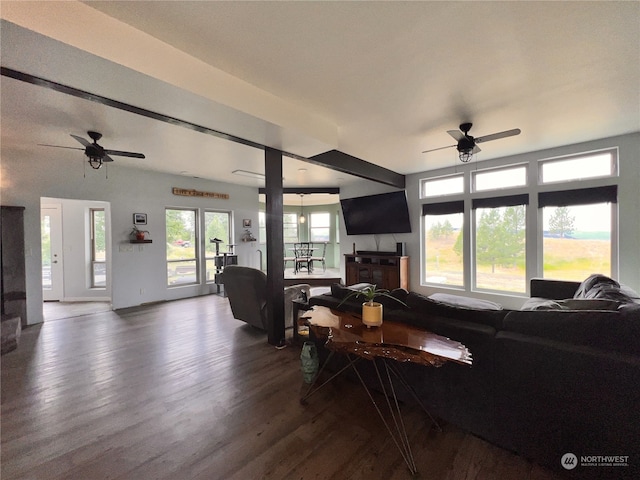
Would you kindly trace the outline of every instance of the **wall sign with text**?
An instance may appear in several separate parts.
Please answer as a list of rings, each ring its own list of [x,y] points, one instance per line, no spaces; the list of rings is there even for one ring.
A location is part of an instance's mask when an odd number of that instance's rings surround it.
[[[223,193],[212,192],[208,192],[200,191],[192,189],[184,189],[176,187],[172,187],[172,193],[175,195],[184,196],[199,197],[210,198],[225,199],[229,199],[229,194]]]

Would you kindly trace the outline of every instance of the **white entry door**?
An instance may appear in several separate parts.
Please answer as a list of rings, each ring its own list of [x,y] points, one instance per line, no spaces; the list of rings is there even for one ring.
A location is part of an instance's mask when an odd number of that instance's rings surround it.
[[[60,301],[63,297],[63,274],[64,270],[63,266],[62,245],[62,230],[61,205],[43,205],[41,208],[41,230],[42,264],[43,300],[48,301]]]

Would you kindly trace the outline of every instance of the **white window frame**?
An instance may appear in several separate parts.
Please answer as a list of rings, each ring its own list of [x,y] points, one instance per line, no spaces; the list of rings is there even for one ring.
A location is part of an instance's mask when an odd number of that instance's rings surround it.
[[[424,218],[421,214],[420,280],[422,285],[445,290],[460,290],[468,292],[494,293],[476,289],[473,285],[476,274],[474,270],[475,261],[473,257],[475,233],[475,218],[471,205],[474,198],[503,196],[528,193],[529,197],[526,219],[526,279],[527,293],[495,292],[496,295],[525,297],[529,294],[529,285],[531,278],[543,276],[543,228],[542,209],[538,207],[538,193],[549,191],[558,191],[614,185],[619,186],[618,147],[609,148],[544,158],[530,158],[526,162],[520,161],[509,163],[508,159],[488,161],[486,168],[479,168],[477,164],[457,165],[453,167],[434,171],[418,181],[419,195],[423,203],[437,203],[443,201],[440,197],[423,197],[425,182],[453,175],[463,175],[465,191],[461,194],[454,193],[446,196],[446,201],[463,200],[465,205],[463,226],[464,232],[463,243],[464,287],[460,288],[426,282]],[[583,157],[606,152],[611,153],[612,168],[610,176],[592,177],[582,180],[542,183],[540,179],[541,163]],[[478,171],[512,168],[521,165],[527,165],[527,184],[522,187],[476,192],[472,191],[472,175]],[[619,271],[619,212],[617,203],[611,203],[611,277],[617,278]]]

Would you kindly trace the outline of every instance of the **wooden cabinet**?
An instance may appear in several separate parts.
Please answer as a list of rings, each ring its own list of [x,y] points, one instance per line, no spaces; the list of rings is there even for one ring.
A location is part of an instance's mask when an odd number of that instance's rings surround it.
[[[20,317],[22,325],[27,325],[26,302],[25,240],[24,233],[24,207],[2,206],[0,220],[1,240],[0,245],[1,297],[2,315],[16,316]]]
[[[409,256],[349,254],[345,254],[346,285],[351,285],[359,283],[369,283],[374,284],[379,288],[389,289],[402,288],[409,290]]]

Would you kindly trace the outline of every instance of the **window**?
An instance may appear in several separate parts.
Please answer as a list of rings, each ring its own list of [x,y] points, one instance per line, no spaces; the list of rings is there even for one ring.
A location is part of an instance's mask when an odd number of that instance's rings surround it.
[[[614,175],[615,169],[615,157],[612,151],[607,151],[586,155],[582,155],[570,158],[548,160],[540,162],[540,182],[544,184],[556,182],[578,180],[600,177],[608,177]]]
[[[329,212],[316,212],[310,214],[310,242],[328,242],[330,238],[330,221],[331,221]]]
[[[477,172],[473,175],[474,181],[474,191],[478,192],[481,191],[494,190],[515,187],[521,187],[527,185],[527,170],[526,166],[519,166],[511,168],[503,168]]]
[[[298,218],[296,213],[284,213],[283,218],[283,229],[284,243],[293,243],[298,242]]]
[[[216,270],[216,252],[223,253],[230,251],[229,245],[231,242],[231,213],[222,211],[204,211],[204,235],[206,274],[206,282],[214,282]],[[211,242],[215,239],[222,242]]]
[[[196,220],[197,216],[195,210],[185,209],[166,209],[166,236],[167,240],[166,253],[168,280],[168,286],[174,286],[199,283],[199,278],[197,250]]]
[[[258,219],[259,219],[258,234],[258,239],[260,243],[266,243],[266,215],[264,211],[260,211]]]
[[[425,282],[430,283],[443,284],[455,286],[464,286],[463,269],[463,239],[464,201],[423,205],[425,250]]]
[[[522,293],[526,292],[526,206],[529,197],[525,194],[506,197],[485,199],[474,199],[473,203],[475,219],[475,263],[474,267],[475,277],[475,288],[480,289],[503,291]]]
[[[421,196],[426,199],[423,205],[423,246],[422,281],[427,285],[452,286],[469,291],[479,290],[496,293],[526,294],[529,280],[538,276],[563,280],[581,281],[593,273],[601,273],[616,278],[618,264],[617,239],[618,235],[617,212],[617,148],[526,162],[499,167],[480,169],[475,165],[443,170],[456,173],[421,180]],[[441,195],[450,195],[452,202],[437,203]],[[532,212],[528,207],[536,198],[537,210]],[[451,250],[460,258],[455,264]],[[451,236],[451,229],[459,235]]]
[[[438,197],[445,195],[460,194],[464,192],[464,179],[463,175],[450,176],[423,180],[421,189],[423,198]]]
[[[543,223],[543,277],[564,280],[582,281],[592,273],[601,273],[611,277],[612,216],[613,206],[617,200],[617,189],[613,186],[558,192],[540,192],[539,203],[542,211]]]
[[[105,213],[104,209],[90,209],[90,241],[91,263],[91,288],[101,288],[106,287],[106,247],[105,224]]]

